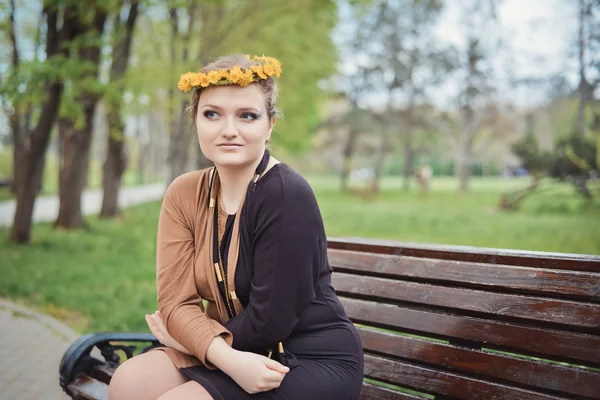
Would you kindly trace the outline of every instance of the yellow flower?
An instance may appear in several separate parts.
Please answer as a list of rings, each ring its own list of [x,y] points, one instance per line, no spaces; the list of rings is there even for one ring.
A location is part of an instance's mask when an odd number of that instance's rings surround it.
[[[239,66],[235,66],[230,70],[229,75],[229,81],[234,84],[236,84],[241,80],[243,76],[243,72]]]
[[[210,82],[209,77],[205,74],[201,73],[203,74],[199,74],[198,81],[199,79],[199,84],[201,87],[205,87],[209,86]]]
[[[268,78],[268,77],[265,73],[262,66],[260,65],[256,65],[251,67],[251,70],[259,76],[259,78],[264,79]]]
[[[266,75],[271,76],[275,75],[276,69],[275,71],[275,67],[271,64],[269,63],[265,63],[263,66],[263,69]]]
[[[238,82],[240,86],[244,87],[253,82],[254,78],[253,79],[253,74],[251,69],[246,69],[243,73],[242,77],[239,82]]]
[[[274,76],[279,77],[281,73],[281,66],[280,62],[276,59],[272,57],[263,57],[264,61],[264,66],[263,66],[266,73],[270,76]]]
[[[199,87],[200,85],[200,73],[193,73],[195,74],[190,74],[189,79],[189,81],[192,87]]]
[[[220,73],[217,71],[209,71],[207,75],[210,84],[217,84],[221,77]]]
[[[218,71],[220,79],[225,78],[227,79],[229,76],[229,72],[227,70],[223,69],[222,69]]]
[[[190,78],[191,72],[189,72],[185,74],[182,74],[178,83],[178,88],[183,91],[186,92],[190,90],[191,88]]]

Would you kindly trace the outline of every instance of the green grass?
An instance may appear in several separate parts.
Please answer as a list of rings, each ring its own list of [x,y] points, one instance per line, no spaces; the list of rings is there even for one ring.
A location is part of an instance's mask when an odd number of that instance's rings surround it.
[[[54,231],[50,224],[39,224],[34,227],[32,243],[26,247],[8,243],[8,229],[0,229],[0,295],[34,307],[57,317],[82,332],[109,330],[126,331],[146,331],[144,315],[156,308],[155,267],[155,237],[160,202],[154,202],[126,210],[121,221],[100,221],[93,217],[89,217],[90,229],[85,232]],[[549,201],[544,194],[532,198],[519,213],[505,213],[497,210],[496,205],[500,193],[508,189],[525,185],[525,181],[474,180],[470,194],[456,194],[456,183],[450,180],[436,180],[433,191],[425,198],[416,190],[405,193],[398,189],[400,182],[393,179],[385,181],[382,195],[371,201],[337,192],[337,181],[329,178],[310,178],[318,198],[329,236],[359,236],[409,241],[593,254],[600,254],[600,208],[594,205],[574,209],[567,213],[540,207]]]
[[[455,179],[435,179],[431,193],[422,196],[416,189],[406,192],[401,190],[401,181],[397,179],[385,179],[381,195],[373,200],[363,199],[357,196],[345,196],[337,190],[337,183],[326,178],[312,179],[311,183],[316,191],[325,223],[328,236],[356,236],[407,241],[560,252],[600,254],[600,207],[598,203],[586,203],[578,196],[573,195],[570,186],[554,184],[548,189],[527,199],[521,211],[512,213],[500,211],[497,206],[501,192],[527,186],[527,180],[472,179],[470,193],[457,194]]]

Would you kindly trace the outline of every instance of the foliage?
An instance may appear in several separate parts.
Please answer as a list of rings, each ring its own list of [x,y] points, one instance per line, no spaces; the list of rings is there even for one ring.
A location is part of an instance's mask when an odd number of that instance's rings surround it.
[[[572,135],[559,140],[556,144],[552,162],[548,171],[551,177],[563,180],[575,176],[585,176],[594,170],[597,175],[600,171],[597,162],[597,152],[599,151],[594,140],[580,135]]]
[[[262,0],[260,4],[236,0],[217,0],[203,3],[198,9],[191,0],[183,0],[176,2],[155,2],[140,19],[132,49],[132,66],[127,74],[128,86],[132,99],[149,99],[143,106],[150,110],[167,105],[178,113],[182,100],[190,100],[190,95],[176,94],[171,105],[167,104],[165,91],[177,89],[177,82],[181,74],[190,71],[197,71],[208,62],[220,56],[235,53],[264,55],[274,57],[281,61],[283,71],[278,81],[280,98],[278,102],[285,116],[282,120],[278,121],[275,129],[282,134],[274,136],[274,146],[293,152],[299,152],[307,149],[310,143],[308,137],[321,117],[320,112],[325,96],[318,83],[333,73],[336,59],[336,49],[330,37],[330,32],[337,20],[337,6],[334,0],[308,0],[300,2],[290,2],[282,0]],[[178,34],[173,35],[173,27],[169,15],[169,8],[174,8],[177,14]],[[134,100],[130,106],[140,107],[139,101]],[[192,21],[191,31],[187,31]]]

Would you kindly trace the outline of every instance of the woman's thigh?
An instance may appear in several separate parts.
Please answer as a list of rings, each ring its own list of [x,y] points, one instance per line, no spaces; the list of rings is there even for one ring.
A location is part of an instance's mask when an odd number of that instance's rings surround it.
[[[206,391],[203,386],[198,383],[194,381],[190,381],[170,390],[157,399],[160,400],[214,400],[212,396]]]
[[[143,400],[150,399],[154,400],[174,388],[184,384],[190,380],[178,370],[167,355],[162,351],[155,350],[134,357],[128,360],[119,366],[112,377],[109,387],[109,400],[133,399],[132,398]]]

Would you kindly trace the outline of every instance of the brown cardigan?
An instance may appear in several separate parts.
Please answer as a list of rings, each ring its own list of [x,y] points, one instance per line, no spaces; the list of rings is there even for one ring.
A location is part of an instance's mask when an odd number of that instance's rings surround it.
[[[165,351],[177,368],[181,368],[202,364],[214,370],[214,368],[206,359],[206,352],[213,339],[220,335],[232,346],[233,336],[223,325],[228,319],[227,311],[219,293],[210,249],[213,249],[213,217],[216,190],[221,186],[217,175],[214,180],[213,189],[209,190],[212,168],[188,173],[177,178],[168,188],[163,201],[158,224],[156,265],[158,306],[168,331],[172,337],[193,353],[195,357],[189,356],[170,348],[161,348],[156,350]],[[235,293],[235,272],[239,250],[239,218],[236,218],[230,245],[227,276],[231,291]],[[242,309],[241,304],[234,294],[234,304],[238,314]],[[205,311],[202,302],[203,298],[208,302]]]

